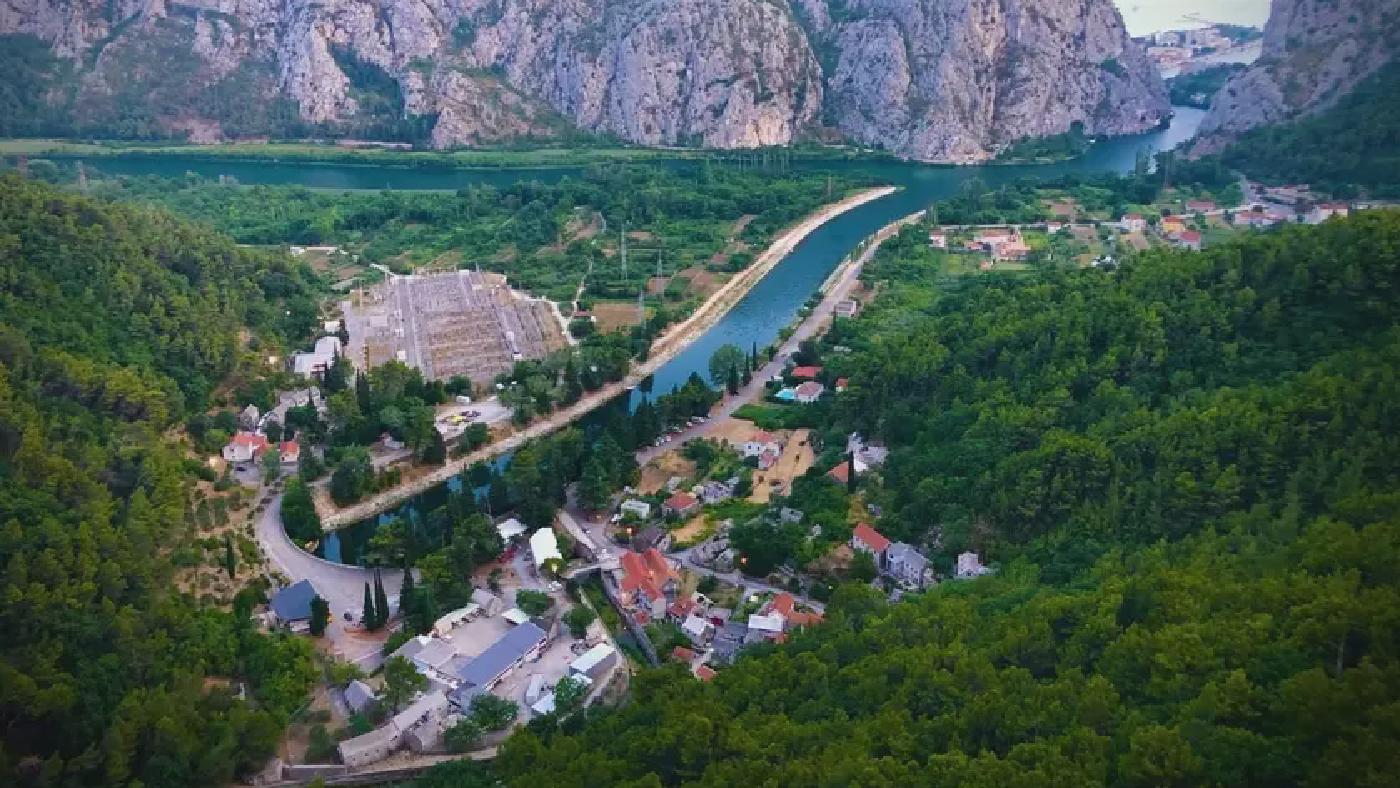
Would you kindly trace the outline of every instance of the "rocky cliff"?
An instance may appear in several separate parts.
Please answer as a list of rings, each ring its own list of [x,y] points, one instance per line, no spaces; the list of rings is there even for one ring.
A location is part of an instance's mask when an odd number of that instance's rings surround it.
[[[1126,34],[1111,0],[518,0],[0,0],[0,32],[35,35],[73,63],[76,86],[51,94],[69,97],[80,127],[99,128],[121,117],[123,134],[178,130],[200,139],[285,128],[284,114],[306,129],[425,140],[440,147],[569,134],[574,128],[652,145],[686,144],[728,148],[783,144],[806,138],[842,138],[925,160],[977,160],[1015,139],[1065,132],[1077,121],[1091,134],[1130,133],[1155,126],[1169,111],[1158,75]]]
[[[1259,60],[1222,87],[1203,121],[1193,152],[1202,154],[1219,150],[1233,137],[1249,129],[1324,110],[1391,59],[1400,44],[1400,0],[1273,0]]]

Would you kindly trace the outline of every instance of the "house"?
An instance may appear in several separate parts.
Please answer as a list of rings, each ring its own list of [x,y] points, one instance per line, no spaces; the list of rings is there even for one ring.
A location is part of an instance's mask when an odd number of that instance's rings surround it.
[[[341,342],[337,336],[326,336],[318,339],[312,352],[306,353],[294,353],[292,359],[294,373],[305,378],[322,378],[342,349]]]
[[[852,467],[853,463],[849,461],[841,461],[827,473],[827,477],[838,484],[845,486],[850,483]]]
[[[1161,232],[1168,237],[1172,237],[1185,231],[1186,226],[1183,220],[1177,216],[1167,216],[1162,218],[1160,225]]]
[[[1287,205],[1296,205],[1299,201],[1308,199],[1312,196],[1308,185],[1288,185],[1273,187],[1265,187],[1264,196],[1270,201]]]
[[[783,635],[786,623],[784,618],[780,615],[774,614],[751,614],[748,619],[747,633],[744,640],[745,644],[777,640]]]
[[[931,247],[939,249],[947,249],[948,243],[948,238],[946,233],[942,231],[934,231],[929,233],[929,240]]]
[[[261,417],[261,413],[257,406],[250,403],[244,410],[240,412],[238,419],[239,426],[245,430],[254,431],[259,427]]]
[[[712,480],[699,487],[698,497],[706,504],[711,504],[728,500],[734,497],[738,481],[737,477],[723,481]]]
[[[794,398],[798,403],[809,404],[816,402],[820,398],[824,391],[824,386],[820,383],[813,381],[808,381],[798,385],[794,391]]]
[[[739,447],[743,458],[760,456],[766,450],[773,448],[780,448],[778,441],[771,433],[761,430],[757,430]]]
[[[1016,231],[1011,228],[996,227],[998,228],[985,228],[979,229],[974,237],[974,241],[986,250],[991,251],[996,247],[1017,237]]]
[[[294,632],[309,632],[312,600],[318,597],[319,593],[310,580],[303,579],[278,591],[270,600],[269,606],[277,625],[288,628]]]
[[[778,449],[770,447],[766,449],[759,455],[758,462],[758,466],[759,470],[767,470],[777,464],[781,457],[781,453]]]
[[[1179,247],[1198,251],[1202,248],[1202,236],[1198,231],[1187,230],[1180,233],[1176,240]]]
[[[696,652],[689,648],[682,646],[675,646],[670,654],[671,658],[675,661],[689,663],[695,660],[696,656]]]
[[[823,367],[819,366],[806,365],[804,366],[796,366],[790,371],[789,376],[798,380],[812,380],[816,378],[821,374]]]
[[[784,506],[779,511],[779,518],[782,523],[800,523],[804,517],[804,512]]]
[[[852,299],[845,299],[838,302],[834,308],[834,316],[844,318],[853,318],[858,314],[859,308],[859,302]]]
[[[359,736],[340,742],[338,749],[342,763],[351,768],[355,768],[381,761],[398,749],[402,741],[402,733],[391,723]]]
[[[932,583],[933,578],[928,559],[907,543],[895,542],[887,549],[885,557],[885,573],[899,582],[921,589],[926,587]]]
[[[692,612],[681,625],[682,630],[692,642],[698,645],[703,645],[712,633],[712,624],[705,618]]]
[[[222,451],[222,455],[225,460],[232,463],[245,463],[255,461],[270,445],[268,439],[263,434],[244,431],[240,431],[234,435]]]
[[[1140,214],[1134,213],[1124,214],[1119,223],[1120,228],[1125,232],[1142,232],[1146,230],[1147,224],[1146,219]]]
[[[712,656],[723,663],[732,663],[738,652],[746,642],[748,628],[743,622],[730,620],[724,623],[717,631],[711,644]]]
[[[451,673],[444,669],[458,654],[450,641],[427,635],[419,635],[410,639],[392,653],[391,658],[396,657],[402,658],[412,663],[419,672],[430,679],[451,679]]]
[[[632,549],[638,552],[644,552],[653,548],[662,551],[669,550],[672,540],[669,532],[656,526],[649,526],[639,531],[632,541]]]
[[[473,603],[479,605],[481,610],[488,616],[493,616],[499,614],[504,607],[504,602],[498,597],[486,589],[476,588],[472,590],[471,599]]]
[[[365,713],[378,703],[378,697],[370,687],[358,678],[348,684],[344,691],[345,700],[352,713],[361,714]]]
[[[528,659],[537,656],[546,644],[547,638],[545,631],[533,623],[527,621],[509,630],[479,655],[472,659],[457,671],[457,678],[465,684],[488,691],[492,688],[512,670]]]
[[[1305,220],[1307,224],[1319,224],[1333,217],[1345,217],[1349,215],[1350,207],[1346,202],[1329,202],[1327,203],[1320,203],[1313,207],[1306,215]]]
[[[848,387],[849,383],[849,379],[846,377],[840,377],[835,382],[835,391],[840,392],[845,391]]]
[[[1017,237],[1000,244],[992,249],[993,256],[999,261],[1016,261],[1025,260],[1031,251],[1029,246],[1021,239]]]
[[[849,544],[853,549],[863,551],[871,554],[875,557],[877,566],[882,566],[886,550],[890,547],[891,541],[866,523],[859,523],[854,530]]]
[[[854,454],[856,461],[856,469],[858,473],[863,473],[867,467],[878,467],[884,464],[888,456],[888,449],[882,444],[866,441],[859,433],[853,432],[848,437],[846,448],[848,454]]]
[[[598,643],[569,665],[569,675],[584,676],[595,681],[607,674],[619,661],[617,650],[607,643]]]
[[[286,465],[294,465],[298,464],[300,457],[300,445],[295,441],[283,441],[279,443],[279,456],[281,464]]]
[[[715,670],[707,665],[701,665],[694,667],[693,674],[698,680],[707,682],[713,679],[718,674]]]
[[[624,516],[631,515],[641,520],[646,520],[650,518],[651,507],[650,503],[637,499],[629,499],[621,504],[618,511]]]
[[[977,553],[968,551],[958,554],[955,575],[959,578],[973,578],[989,573],[990,569],[982,564]]]
[[[537,570],[541,569],[547,561],[554,559],[563,560],[558,544],[557,538],[552,528],[542,528],[531,534],[529,541],[530,547],[534,562]]]
[[[772,615],[780,615],[784,620],[786,629],[790,630],[804,627],[819,623],[824,619],[821,613],[801,611],[797,609],[796,601],[792,594],[785,592],[780,592],[765,606],[765,613]]]
[[[659,618],[665,615],[668,594],[674,594],[679,580],[678,574],[661,552],[653,548],[641,553],[626,550],[620,558],[620,571],[622,576],[619,584],[624,605],[647,612],[652,618]]]
[[[1188,213],[1197,214],[1201,214],[1211,212],[1217,210],[1217,206],[1214,202],[1207,200],[1190,200],[1185,203],[1185,209]]]
[[[673,494],[663,503],[663,514],[667,516],[687,517],[699,510],[700,502],[692,494],[681,491]]]
[[[1058,221],[1047,221],[1045,224],[1045,229],[1047,233],[1053,235],[1061,232],[1068,227],[1065,223]]]
[[[666,618],[674,623],[679,624],[687,619],[698,606],[697,601],[692,597],[678,598],[666,609]]]

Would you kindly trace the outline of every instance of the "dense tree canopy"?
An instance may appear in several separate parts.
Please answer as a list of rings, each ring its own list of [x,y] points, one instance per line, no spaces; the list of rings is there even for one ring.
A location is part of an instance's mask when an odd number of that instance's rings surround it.
[[[184,537],[190,503],[179,451],[164,438],[235,364],[240,330],[248,327],[261,342],[281,342],[307,320],[306,276],[284,257],[240,251],[230,240],[149,209],[111,206],[10,177],[0,178],[0,427],[0,694],[0,784],[173,786],[224,784],[270,755],[288,715],[300,704],[314,674],[305,641],[261,636],[250,625],[251,595],[241,595],[233,614],[176,591],[170,555]],[[250,704],[205,677],[247,679],[252,689]]]
[[[566,730],[538,724],[508,740],[497,763],[508,784],[909,785],[1381,785],[1400,769],[1400,733],[1392,722],[1400,700],[1400,515],[1394,492],[1400,474],[1397,307],[1400,216],[1379,213],[1220,246],[1204,253],[1151,251],[1115,271],[1052,272],[1020,279],[983,278],[955,289],[900,268],[897,244],[872,266],[887,294],[845,331],[851,387],[837,399],[830,432],[859,428],[893,446],[887,465],[867,494],[885,503],[880,530],[921,544],[941,560],[967,546],[1002,564],[992,577],[945,584],[894,606],[864,586],[838,589],[822,626],[802,631],[783,647],[765,647],[705,684],[675,667],[638,676],[633,701]]]

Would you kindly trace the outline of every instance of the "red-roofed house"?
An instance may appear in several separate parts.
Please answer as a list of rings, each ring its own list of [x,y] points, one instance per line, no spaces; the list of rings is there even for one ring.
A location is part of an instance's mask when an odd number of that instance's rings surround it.
[[[860,523],[855,527],[850,543],[851,548],[871,553],[876,559],[876,564],[880,565],[885,552],[891,546],[891,541],[866,523]]]
[[[827,472],[827,477],[841,485],[845,485],[849,483],[850,477],[850,469],[851,463],[848,461],[843,461]]]
[[[1195,213],[1203,213],[1216,210],[1217,206],[1214,202],[1207,200],[1190,200],[1185,203],[1185,208],[1188,212]]]
[[[696,653],[691,649],[681,646],[676,646],[671,653],[672,659],[688,663],[695,659]]]
[[[812,380],[819,376],[823,368],[820,366],[796,366],[790,373],[791,377],[800,380]]]
[[[1187,230],[1180,233],[1177,238],[1177,244],[1179,247],[1200,251],[1202,244],[1202,236],[1198,231]]]
[[[222,450],[222,456],[229,462],[240,463],[253,461],[270,447],[268,439],[263,434],[241,431],[234,435],[230,441]]]
[[[849,379],[845,377],[841,377],[836,380],[835,385],[836,392],[844,391],[849,385]]]
[[[299,444],[295,441],[284,441],[279,444],[280,463],[292,465],[299,463],[300,451]]]
[[[679,623],[687,618],[694,610],[697,604],[694,598],[676,599],[667,609],[667,617],[674,622]]]
[[[770,468],[778,462],[781,456],[780,452],[771,448],[763,451],[758,457],[758,468],[761,470],[766,470]]]
[[[824,386],[820,383],[813,381],[807,381],[797,386],[794,392],[794,397],[797,402],[807,404],[816,402],[824,391]]]
[[[1168,237],[1172,237],[1185,231],[1186,227],[1185,223],[1180,217],[1174,216],[1167,216],[1162,218],[1160,225],[1161,232]]]
[[[679,491],[668,498],[663,504],[663,514],[681,517],[688,516],[699,510],[700,503],[696,497],[687,492]]]
[[[1122,230],[1126,232],[1140,232],[1145,230],[1147,225],[1146,219],[1140,214],[1134,213],[1130,213],[1123,216],[1119,223]]]
[[[639,613],[646,613],[648,620],[663,618],[668,608],[667,593],[674,592],[679,577],[665,557],[653,547],[644,553],[625,551],[619,560],[622,576],[620,583],[621,597],[624,605],[637,608]]]
[[[707,665],[699,665],[694,670],[694,674],[697,679],[708,682],[714,678],[718,673]]]

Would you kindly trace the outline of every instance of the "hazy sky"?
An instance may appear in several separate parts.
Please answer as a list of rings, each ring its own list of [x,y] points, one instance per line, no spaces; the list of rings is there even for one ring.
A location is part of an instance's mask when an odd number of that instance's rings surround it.
[[[1121,12],[1130,34],[1141,35],[1162,30],[1177,29],[1199,26],[1201,22],[1225,22],[1254,25],[1262,27],[1268,15],[1269,0],[1114,0]]]

